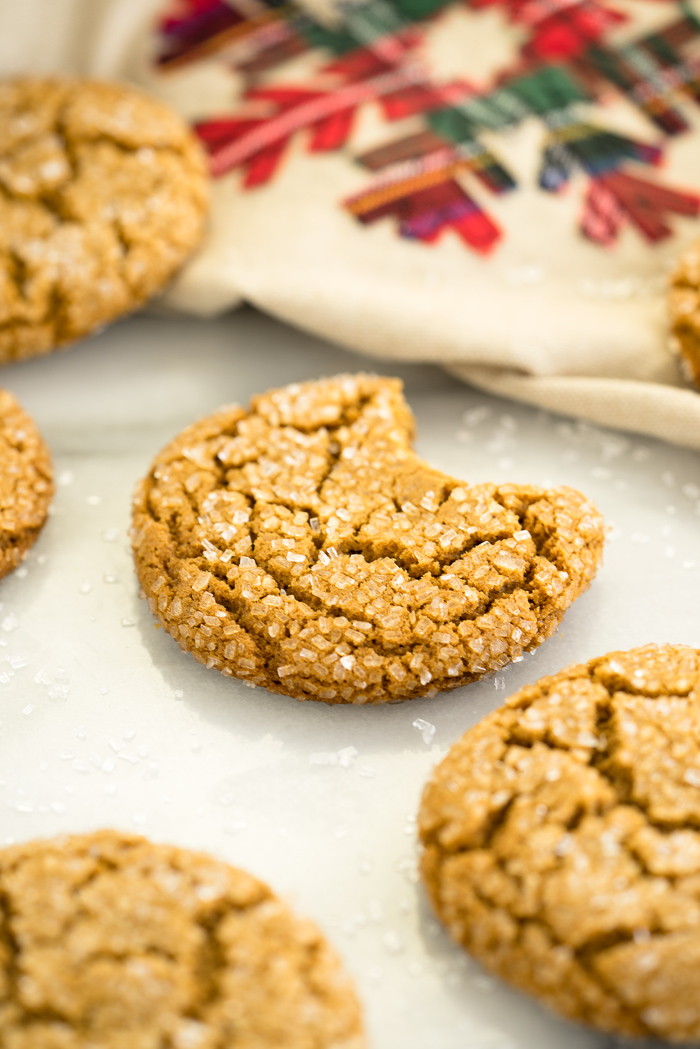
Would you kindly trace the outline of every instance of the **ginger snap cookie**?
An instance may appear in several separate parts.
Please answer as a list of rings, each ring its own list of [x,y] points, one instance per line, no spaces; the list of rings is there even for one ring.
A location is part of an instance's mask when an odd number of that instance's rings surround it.
[[[567,607],[587,587],[601,559],[603,524],[595,508],[576,491],[511,485],[470,485],[435,470],[411,451],[413,420],[397,380],[359,374],[293,385],[253,398],[249,410],[230,406],[188,428],[162,451],[136,492],[132,536],[137,572],[151,609],[182,647],[207,666],[291,697],[338,703],[378,703],[409,698],[471,682],[533,648],[554,631]]]
[[[700,387],[700,241],[685,252],[672,275],[669,292],[669,311],[672,336],[671,340],[673,350],[678,353],[682,369],[687,379]]]
[[[607,1031],[689,1042],[700,1039],[700,651],[681,646],[651,646],[613,654],[567,669],[520,691],[463,736],[436,769],[423,795],[418,828],[423,845],[422,872],[430,899],[453,938],[495,974],[539,998],[556,1012]]]
[[[36,539],[45,522],[53,492],[52,471],[49,453],[34,423],[9,392],[0,389],[0,579],[18,566]]]
[[[161,103],[135,89],[119,84],[80,80],[16,79],[0,82],[0,363],[43,353],[74,340],[139,305],[163,287],[200,241],[207,204],[207,178],[201,150],[184,122]]]
[[[332,950],[314,925],[293,915],[260,881],[211,857],[107,830],[90,834],[29,843],[0,850],[0,1048],[5,1049],[85,1049],[158,1049],[219,1049],[364,1049],[360,1005]]]

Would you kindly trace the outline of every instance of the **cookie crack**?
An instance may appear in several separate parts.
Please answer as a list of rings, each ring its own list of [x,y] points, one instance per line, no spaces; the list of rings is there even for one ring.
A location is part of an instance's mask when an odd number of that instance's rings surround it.
[[[8,956],[7,961],[4,965],[8,984],[8,992],[6,996],[9,1000],[16,1000],[19,976],[19,967],[18,963],[20,954],[19,945],[12,931],[12,924],[13,910],[10,895],[0,879],[0,916],[2,920],[0,924],[0,942],[4,944]]]
[[[258,631],[249,624],[244,625],[240,618],[250,615],[252,605],[247,600],[236,597],[233,588],[226,577],[230,564],[240,563],[240,557],[234,557],[228,565],[208,561],[201,555],[191,559],[200,570],[212,573],[221,585],[222,591],[217,594],[217,601],[236,617],[238,625],[257,647],[262,646],[261,657],[278,662],[283,658],[279,643],[272,645],[263,632],[263,623]],[[322,616],[333,619],[347,619],[342,608],[323,604],[322,598],[303,591],[296,579],[284,581],[272,559],[256,559],[257,564],[273,581],[280,592],[294,598],[307,612],[304,627]],[[434,632],[439,632],[443,625],[458,624],[465,621],[474,622],[487,615],[502,601],[521,589],[527,594],[529,604],[537,611],[542,603],[536,601],[532,592],[535,566],[531,563],[523,580],[513,580],[506,582],[480,607],[451,618],[447,624],[434,623]],[[386,658],[393,656],[400,659],[414,648],[416,641],[399,644],[384,641],[376,636],[364,641],[362,646]],[[455,681],[440,679],[440,688],[455,687],[478,678],[478,673],[463,671]],[[181,553],[185,553],[179,525],[182,521],[173,514],[169,520],[171,532],[175,529]],[[450,589],[429,571],[417,579],[428,579],[449,595]],[[370,614],[367,618],[375,630],[382,628],[384,619]],[[357,549],[345,550],[347,554],[357,552],[370,562],[360,542],[355,542]],[[186,493],[193,513],[197,513],[198,504],[194,495]],[[309,563],[310,568],[317,564],[323,538],[318,536],[319,542],[315,560]],[[462,552],[444,566],[443,571],[457,563],[466,551]],[[474,543],[487,542],[492,546],[500,540],[477,539]],[[403,568],[395,558],[391,558],[398,572]],[[429,646],[432,640],[429,634],[421,643]],[[536,639],[524,644],[526,650]],[[299,504],[293,504],[292,509],[299,510]],[[357,541],[358,527],[353,536]],[[251,506],[251,497],[246,496]],[[386,683],[386,672],[382,677]]]
[[[16,249],[11,244],[5,251],[12,280],[21,298],[26,302],[26,284],[28,277],[28,269],[24,260]]]
[[[206,1012],[222,998],[220,979],[227,965],[226,953],[218,935],[220,927],[225,919],[234,909],[239,912],[250,908],[233,907],[227,900],[222,905],[205,917],[200,917],[197,923],[204,935],[197,966],[197,980],[199,988],[199,1000],[188,1012],[191,1017],[200,1020],[206,1020]]]
[[[229,900],[223,901],[215,910],[197,920],[197,924],[205,935],[196,967],[196,976],[199,990],[198,999],[184,1014],[189,1018],[205,1023],[209,1022],[212,1012],[225,998],[221,985],[222,974],[231,966],[225,948],[219,936],[220,927],[231,913],[241,914],[255,910],[266,903],[266,899],[259,902],[243,906],[234,904]],[[322,948],[321,943],[314,941],[304,944],[304,953],[300,959],[299,975],[305,983],[306,991],[318,999],[323,1000],[321,989],[315,986],[310,978]],[[230,1032],[218,1031],[211,1049],[225,1049],[230,1043]]]
[[[497,488],[493,494],[493,498],[504,510],[512,512],[517,518],[521,529],[528,531],[535,547],[536,555],[545,560],[559,571],[567,573],[570,583],[574,583],[569,574],[568,568],[561,556],[561,551],[555,549],[551,551],[547,548],[556,538],[558,529],[550,530],[543,526],[544,532],[542,536],[527,529],[526,524],[527,512],[535,505],[546,500],[553,490],[542,489],[537,491],[537,494],[530,494],[524,497],[526,504],[524,512],[508,506],[501,490]]]
[[[604,741],[604,747],[599,743],[591,756],[591,764],[610,785],[618,796],[621,804],[627,805],[635,809],[643,815],[647,823],[662,833],[667,834],[675,830],[688,827],[700,831],[700,818],[689,814],[680,815],[677,820],[661,820],[653,816],[642,800],[635,796],[633,779],[631,769],[615,763],[615,752],[621,744],[613,736],[614,696],[603,682],[598,681],[608,694],[608,704],[598,704],[596,710],[596,731],[599,741]],[[643,693],[630,693],[640,695]]]
[[[308,617],[304,625],[308,626],[320,617],[335,619],[348,619],[343,609],[323,604],[322,598],[301,591],[291,583],[285,583],[270,564],[262,562],[258,565],[273,579],[279,590],[294,598],[301,606],[318,615]],[[517,580],[506,585],[483,606],[474,612],[468,612],[450,619],[447,624],[434,622],[434,631],[438,633],[443,626],[465,622],[473,622],[490,613],[499,602],[523,587]],[[412,640],[404,644],[385,642],[379,637],[367,637],[362,646],[387,657],[392,656],[400,658],[413,650],[418,642]],[[244,599],[236,598],[226,579],[217,574],[217,578],[228,588],[228,594],[218,594],[218,601],[229,611],[238,615],[249,615],[252,607]],[[264,634],[245,628],[238,619],[241,629],[245,630],[254,642],[266,641]],[[383,627],[383,620],[370,615],[367,619],[375,630]],[[475,680],[477,675],[462,675],[452,687],[457,687],[467,680]],[[213,572],[212,566],[202,560],[199,564],[200,570]],[[420,644],[429,645],[432,641],[429,634]],[[276,658],[281,658],[278,645],[270,647],[277,652]],[[434,578],[427,573],[424,577]],[[419,609],[415,615],[422,614]],[[397,609],[404,607],[396,605]]]
[[[602,992],[613,1000],[626,1020],[638,1028],[637,1033],[653,1037],[655,1032],[640,1018],[630,1012],[629,1008],[620,996],[617,988],[595,969],[594,959],[601,951],[622,944],[634,941],[634,933],[627,933],[620,929],[604,935],[593,937],[581,946],[575,947],[561,939],[542,912],[538,910],[534,915],[520,916],[507,911],[517,926],[517,943],[522,943],[525,924],[539,925],[545,932],[554,949],[558,948],[568,953],[578,964],[588,977]],[[499,909],[499,905],[488,895],[484,892],[476,881],[471,881],[470,887],[481,904],[492,912]],[[502,874],[509,879],[514,878],[506,868],[501,857],[493,851],[492,856],[495,865]],[[442,868],[448,857],[472,850],[460,849],[448,854],[438,854],[438,867]],[[502,974],[496,966],[486,965],[501,978]],[[442,877],[441,873],[435,880],[441,885]]]
[[[618,745],[615,741],[611,748],[614,693],[598,678],[589,674],[588,679],[601,686],[607,694],[607,699],[596,703],[595,714],[595,734],[598,740],[596,747],[592,748],[588,764],[611,786],[617,797],[617,804],[626,805],[640,812],[649,824],[664,834],[688,826],[700,831],[700,820],[691,815],[679,817],[678,821],[666,821],[655,819],[642,801],[634,796],[631,769],[613,765],[614,752]],[[504,742],[507,747],[530,747],[534,744],[517,734],[517,726],[513,724]],[[551,750],[566,753],[572,749],[558,743],[546,732],[535,741]],[[527,703],[515,709],[525,711],[535,701],[530,699]],[[643,696],[643,692],[629,694]]]

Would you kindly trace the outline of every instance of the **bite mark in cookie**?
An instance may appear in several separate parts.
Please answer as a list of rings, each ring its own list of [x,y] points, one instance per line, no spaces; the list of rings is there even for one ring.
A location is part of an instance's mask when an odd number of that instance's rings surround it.
[[[330,703],[376,703],[409,698],[471,682],[537,646],[554,631],[567,607],[589,585],[602,555],[603,527],[599,513],[580,493],[568,488],[544,489],[514,485],[468,485],[431,468],[410,449],[413,421],[398,380],[351,375],[285,387],[254,398],[249,409],[230,407],[191,426],[162,451],[135,496],[133,542],[137,572],[152,610],[181,646],[209,667],[299,699],[318,699]]]
[[[536,996],[557,1012],[607,1031],[687,1042],[700,1040],[700,678],[700,652],[684,646],[651,646],[626,652],[615,652],[582,666],[574,666],[522,690],[468,732],[451,749],[425,788],[419,816],[423,876],[432,904],[454,939],[497,975]]]

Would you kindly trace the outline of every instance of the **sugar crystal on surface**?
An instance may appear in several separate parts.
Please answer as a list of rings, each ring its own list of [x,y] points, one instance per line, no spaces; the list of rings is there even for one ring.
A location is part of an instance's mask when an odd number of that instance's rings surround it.
[[[429,722],[421,718],[417,718],[412,723],[413,727],[417,729],[421,734],[424,742],[429,745],[432,741],[436,731],[436,726]]]

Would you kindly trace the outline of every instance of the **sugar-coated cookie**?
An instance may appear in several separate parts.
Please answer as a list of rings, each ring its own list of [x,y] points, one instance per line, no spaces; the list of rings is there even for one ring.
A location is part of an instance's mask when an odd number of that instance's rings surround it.
[[[533,648],[554,631],[567,607],[588,585],[601,559],[603,524],[595,508],[577,491],[513,485],[468,485],[433,469],[411,451],[413,421],[397,380],[359,374],[293,385],[253,398],[249,409],[228,407],[188,428],[162,451],[136,492],[132,535],[137,572],[153,612],[182,647],[207,666],[298,699],[317,699],[332,703],[378,703],[409,698],[473,681]]]
[[[690,247],[682,256],[672,276],[669,291],[669,307],[672,349],[678,353],[682,369],[688,380],[700,387],[700,241]]]
[[[13,1049],[213,1049],[363,1049],[365,1043],[357,998],[337,959],[315,926],[294,916],[260,881],[211,857],[107,830],[85,835],[32,842],[0,850],[0,1048]]]
[[[0,82],[0,363],[43,353],[76,339],[143,303],[166,283],[200,241],[207,204],[207,176],[201,150],[185,123],[165,106],[132,87],[98,81],[24,78]]]
[[[700,652],[684,646],[651,646],[615,653],[565,670],[520,691],[463,736],[436,769],[424,793],[419,816],[423,877],[434,908],[455,940],[492,971],[562,1014],[606,1031],[697,1043],[700,1033]]]
[[[45,522],[53,490],[51,461],[48,450],[33,422],[9,392],[0,389],[0,579],[18,566],[36,539]]]

